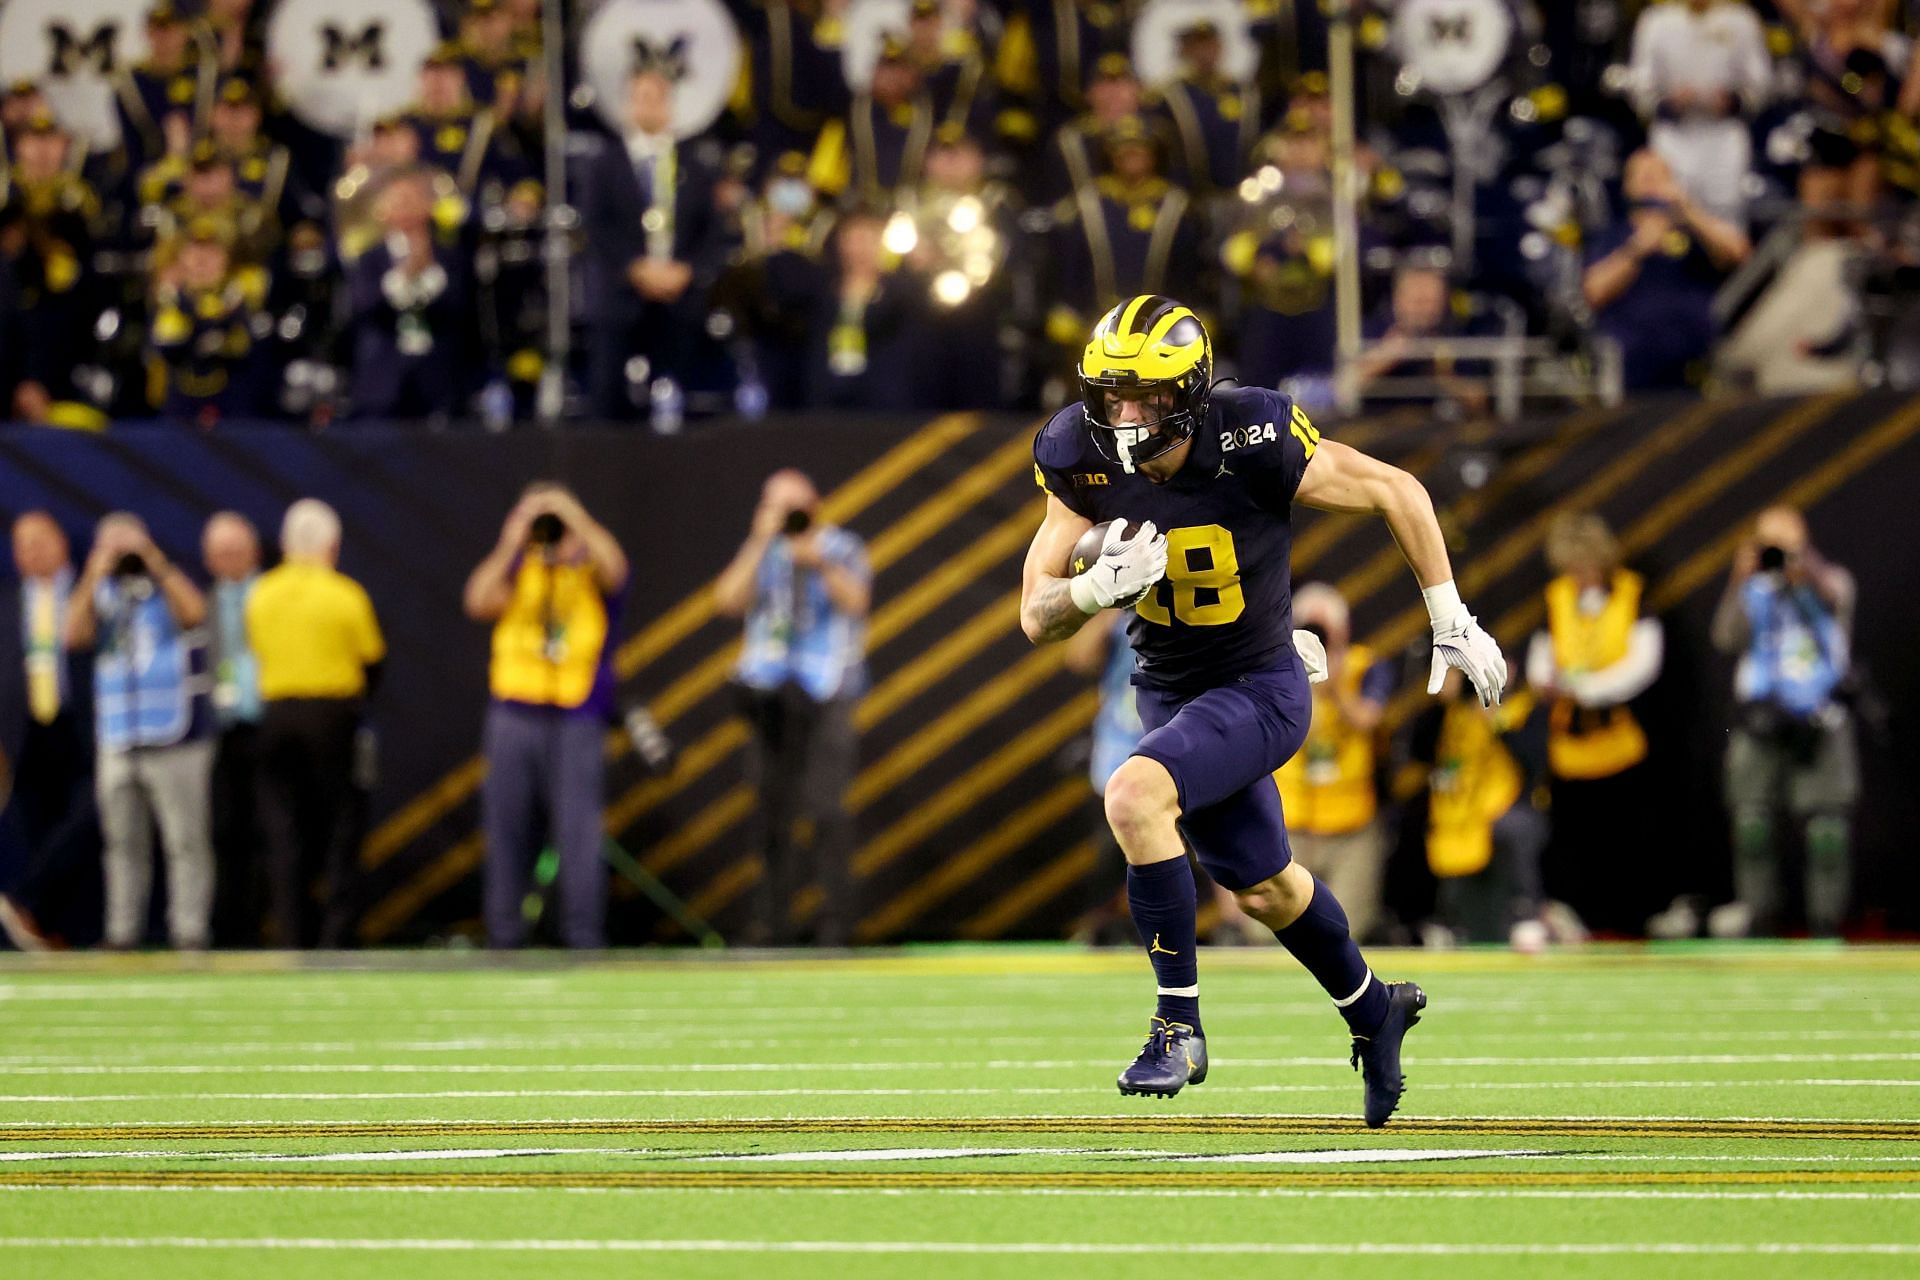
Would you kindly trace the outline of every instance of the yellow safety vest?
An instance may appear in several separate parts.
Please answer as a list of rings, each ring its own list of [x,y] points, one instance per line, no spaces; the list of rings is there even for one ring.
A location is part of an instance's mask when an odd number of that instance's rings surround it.
[[[1560,673],[1574,674],[1604,669],[1627,656],[1631,631],[1638,618],[1644,580],[1628,570],[1615,570],[1606,605],[1594,616],[1583,615],[1578,604],[1580,588],[1571,576],[1556,577],[1546,588],[1547,619],[1555,664]],[[1561,698],[1552,706],[1549,722],[1549,762],[1555,777],[1582,781],[1615,776],[1643,760],[1649,747],[1643,730],[1627,706],[1583,708],[1570,698]]]
[[[1376,810],[1374,735],[1354,728],[1342,715],[1332,680],[1313,687],[1313,708],[1309,733],[1304,746],[1275,773],[1289,830],[1314,834],[1337,835],[1360,830],[1373,820]],[[1349,650],[1337,684],[1349,697],[1356,696],[1374,657],[1365,646],[1355,645]]]
[[[516,575],[509,604],[493,629],[490,680],[492,696],[505,701],[570,708],[581,706],[593,689],[608,631],[608,613],[590,564],[550,564],[531,554],[523,558]]]
[[[1492,825],[1520,799],[1524,783],[1522,770],[1498,735],[1502,730],[1524,721],[1532,707],[1531,694],[1510,694],[1496,711],[1489,712],[1470,702],[1451,702],[1445,709],[1429,785],[1428,865],[1436,876],[1448,878],[1473,875],[1487,867],[1493,851]]]

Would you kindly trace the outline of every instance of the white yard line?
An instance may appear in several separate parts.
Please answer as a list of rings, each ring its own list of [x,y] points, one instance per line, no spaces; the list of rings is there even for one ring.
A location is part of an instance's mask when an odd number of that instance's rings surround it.
[[[306,1126],[321,1131],[334,1127],[373,1124],[393,1124],[407,1127],[499,1123],[566,1127],[647,1123],[649,1118],[631,1115],[478,1117],[466,1112],[453,1115],[406,1116],[224,1117],[215,1120],[175,1117],[50,1123],[40,1120],[0,1120],[0,1130],[30,1130],[56,1141],[62,1129],[87,1130],[152,1127],[212,1129],[258,1126]],[[1866,1124],[1910,1130],[1913,1139],[1920,1142],[1920,1120],[1882,1117],[1738,1114],[1714,1116],[1667,1113],[1522,1113],[1439,1115],[1403,1112],[1400,1118],[1420,1122],[1622,1124],[1658,1122],[1794,1125]],[[952,1116],[954,1123],[1003,1122],[1023,1126],[1060,1122],[1076,1125],[1107,1121],[1122,1132],[1150,1112],[1144,1109],[1128,1112],[1012,1113],[994,1116]],[[870,1126],[896,1120],[917,1126],[927,1121],[924,1115],[827,1114],[798,1116],[785,1113],[778,1115],[671,1118],[695,1124],[711,1119],[771,1125],[849,1123]],[[1200,1113],[1192,1118],[1205,1122],[1270,1121],[1348,1123],[1355,1118],[1350,1110],[1320,1112]],[[896,1093],[916,1096],[929,1091],[909,1088]],[[982,1093],[1005,1094],[1017,1091],[990,1088]],[[1084,1094],[1087,1090],[1075,1089],[1054,1092]],[[1792,1134],[1763,1136],[1791,1138]],[[192,1097],[168,1094],[165,1098]]]
[[[634,1062],[416,1063],[312,1062],[247,1064],[226,1062],[135,1064],[116,1062],[0,1066],[0,1076],[96,1076],[290,1074],[523,1074],[531,1072],[608,1074],[633,1072]],[[1422,1068],[1665,1066],[1669,1065],[1768,1065],[1920,1062],[1920,1052],[1578,1056],[1423,1056],[1416,1059]],[[693,1073],[885,1072],[960,1070],[1032,1071],[1105,1069],[1114,1065],[1111,1057],[1072,1059],[991,1059],[973,1063],[951,1059],[909,1061],[675,1062],[675,1070]],[[1250,1070],[1322,1067],[1339,1063],[1339,1055],[1330,1054],[1271,1058],[1213,1057],[1217,1067]]]
[[[0,1094],[0,1104],[90,1105],[111,1102],[304,1101],[615,1098],[716,1098],[897,1097],[1060,1097],[1085,1096],[1094,1085],[1070,1086],[938,1087],[825,1087],[737,1089],[499,1089],[373,1091],[245,1091]],[[1412,1087],[1415,1093],[1557,1090],[1719,1090],[1790,1087],[1821,1088],[1888,1088],[1920,1090],[1920,1078],[1765,1078],[1748,1079],[1459,1082],[1423,1081]],[[1203,1087],[1208,1095],[1348,1094],[1358,1088],[1354,1080],[1336,1082],[1238,1085],[1211,1082]],[[1795,1119],[1836,1123],[1852,1118],[1802,1116]]]
[[[1022,1187],[770,1187],[689,1185],[650,1187],[586,1186],[564,1187],[414,1183],[390,1186],[304,1184],[283,1186],[158,1183],[66,1184],[8,1184],[9,1196],[23,1192],[254,1195],[320,1194],[325,1195],[677,1195],[690,1193],[703,1197],[734,1194],[790,1196],[956,1196],[1047,1197],[1240,1199],[1245,1198],[1390,1200],[1399,1199],[1476,1199],[1738,1201],[1920,1201],[1920,1191],[1856,1191],[1768,1189],[1745,1191],[1686,1188],[1319,1188],[1273,1187],[1224,1188]]]
[[[658,1036],[639,1033],[605,1033],[588,1035],[475,1037],[432,1040],[220,1041],[221,1053],[347,1053],[368,1054],[573,1049],[654,1048]],[[169,1053],[204,1053],[208,1047],[204,1037],[189,1037],[176,1044],[107,1054],[49,1053],[0,1055],[0,1065],[139,1064]],[[1750,1042],[1882,1042],[1892,1040],[1920,1040],[1920,1030],[1881,1030],[1843,1031],[1806,1029],[1745,1032],[1741,1038]],[[962,1045],[1028,1045],[1034,1038],[1027,1034],[987,1036],[853,1036],[837,1042],[851,1047]],[[700,1036],[683,1028],[676,1033],[677,1042],[707,1051],[818,1045],[818,1035],[741,1038]],[[1589,1032],[1552,1035],[1556,1043],[1642,1042],[1667,1038],[1697,1040],[1697,1031],[1676,1029],[1668,1032]],[[1299,1044],[1301,1035],[1233,1034],[1234,1045]],[[1472,1042],[1538,1042],[1540,1034],[1474,1033]],[[1112,1045],[1113,1034],[1049,1035],[1049,1041],[1076,1041],[1094,1045]],[[30,1028],[9,1029],[9,1040],[16,1044],[33,1038]],[[100,1036],[124,1037],[120,1028],[94,1028]],[[1516,1062],[1565,1061],[1569,1059],[1516,1058]]]
[[[527,1238],[523,1239],[149,1236],[140,1237],[0,1237],[0,1249],[166,1249],[268,1251],[659,1253],[1041,1256],[1167,1256],[1166,1242],[1041,1242],[656,1239]],[[1920,1256],[1920,1243],[1896,1242],[1633,1242],[1627,1241],[1534,1243],[1228,1242],[1182,1242],[1182,1254],[1216,1256],[1733,1256]]]

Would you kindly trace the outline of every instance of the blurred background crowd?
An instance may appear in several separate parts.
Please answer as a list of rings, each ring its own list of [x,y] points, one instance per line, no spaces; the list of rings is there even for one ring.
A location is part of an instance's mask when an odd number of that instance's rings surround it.
[[[7,0],[10,81],[0,88],[0,417],[76,424],[155,416],[207,426],[223,420],[633,420],[671,431],[705,416],[813,407],[919,410],[1054,405],[1087,326],[1114,296],[1168,291],[1198,306],[1220,337],[1222,373],[1291,389],[1310,406],[1418,398],[1464,413],[1647,388],[1756,387],[1764,393],[1916,380],[1920,330],[1907,287],[1920,263],[1920,69],[1903,0],[1357,0],[1351,62],[1329,58],[1330,5],[1280,0],[629,0],[544,13],[538,0],[401,0],[394,6],[163,0],[149,8]],[[1348,389],[1336,387],[1334,63],[1351,68],[1361,329]]]

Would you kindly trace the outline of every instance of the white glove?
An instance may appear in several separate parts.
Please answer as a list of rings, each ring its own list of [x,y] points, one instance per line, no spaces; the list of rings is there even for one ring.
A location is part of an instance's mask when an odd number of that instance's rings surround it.
[[[1508,673],[1506,661],[1498,645],[1465,608],[1452,580],[1423,591],[1429,611],[1433,637],[1431,672],[1427,691],[1430,695],[1439,693],[1448,667],[1461,670],[1479,694],[1483,707],[1500,703]]]
[[[1324,646],[1320,638],[1310,631],[1296,630],[1292,632],[1292,644],[1303,664],[1310,684],[1322,683],[1328,679],[1328,662]]]
[[[1138,602],[1164,576],[1168,558],[1167,542],[1151,522],[1145,522],[1131,539],[1122,539],[1125,520],[1116,519],[1107,526],[1102,554],[1092,567],[1070,580],[1070,596],[1082,612],[1091,615],[1105,608],[1130,606]]]

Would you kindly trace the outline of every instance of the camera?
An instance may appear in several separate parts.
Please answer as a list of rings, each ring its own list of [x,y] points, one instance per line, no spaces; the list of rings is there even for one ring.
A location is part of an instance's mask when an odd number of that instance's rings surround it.
[[[557,544],[565,534],[565,524],[558,515],[548,512],[536,516],[530,523],[527,536],[528,545],[546,547]]]
[[[1757,565],[1761,572],[1776,573],[1785,569],[1788,558],[1784,549],[1773,545],[1765,545],[1758,550]]]
[[[125,552],[115,561],[110,575],[119,579],[143,578],[148,576],[148,570],[145,560],[136,552]]]
[[[797,536],[805,533],[811,528],[813,521],[812,513],[804,509],[793,509],[788,512],[784,520],[783,531],[787,536]]]

